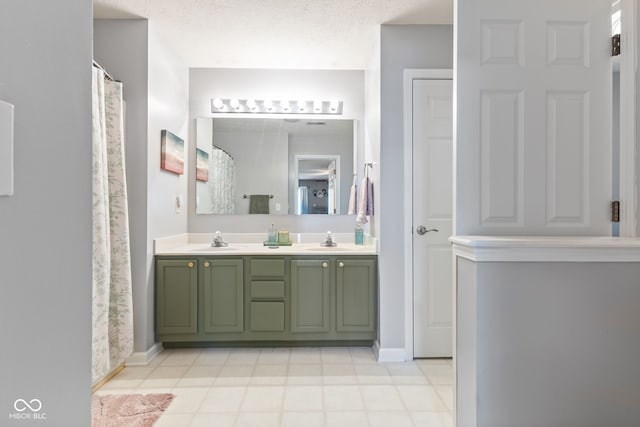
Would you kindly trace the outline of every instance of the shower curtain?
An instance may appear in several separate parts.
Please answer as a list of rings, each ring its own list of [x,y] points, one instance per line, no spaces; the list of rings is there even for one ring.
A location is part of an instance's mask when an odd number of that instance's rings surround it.
[[[214,146],[211,153],[209,164],[209,192],[211,199],[212,209],[214,214],[235,214],[235,163],[233,158],[223,150]]]
[[[133,326],[131,269],[128,222],[128,211],[124,157],[122,84],[105,77],[105,73],[94,65],[92,82],[93,98],[92,112],[93,130],[93,249],[92,320],[92,385],[101,380],[128,357],[133,352]]]

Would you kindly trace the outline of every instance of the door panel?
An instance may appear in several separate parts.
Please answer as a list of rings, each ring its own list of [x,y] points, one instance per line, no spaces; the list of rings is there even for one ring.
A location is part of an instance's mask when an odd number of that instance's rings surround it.
[[[413,81],[413,205],[414,331],[414,357],[452,357],[452,298],[451,249],[448,239],[452,234],[453,154],[452,139],[452,80],[419,80]],[[419,226],[433,230],[422,235],[417,232]]]
[[[609,207],[611,199],[611,104],[610,14],[611,0],[551,0],[506,2],[502,0],[459,0],[457,21],[456,134],[457,189],[456,194],[456,234],[559,235],[610,235]]]

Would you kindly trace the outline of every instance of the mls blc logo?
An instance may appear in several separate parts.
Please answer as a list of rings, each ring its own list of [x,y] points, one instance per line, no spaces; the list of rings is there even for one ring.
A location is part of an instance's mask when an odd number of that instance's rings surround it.
[[[46,413],[40,412],[42,408],[42,402],[38,399],[32,399],[28,401],[25,399],[20,398],[15,400],[13,404],[13,409],[17,412],[9,414],[9,420],[46,420]]]

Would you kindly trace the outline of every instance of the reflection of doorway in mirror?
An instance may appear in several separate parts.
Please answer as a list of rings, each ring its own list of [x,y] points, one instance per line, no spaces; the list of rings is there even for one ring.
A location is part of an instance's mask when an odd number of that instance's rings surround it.
[[[298,154],[295,158],[295,168],[297,187],[295,206],[297,214],[325,214],[334,215],[340,213],[340,186],[339,181],[340,155]]]

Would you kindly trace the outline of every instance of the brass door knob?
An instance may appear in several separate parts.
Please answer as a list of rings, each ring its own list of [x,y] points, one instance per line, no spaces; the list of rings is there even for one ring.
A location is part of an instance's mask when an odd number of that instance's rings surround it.
[[[328,263],[327,262],[323,262],[322,265],[323,268],[327,268],[328,267]]]
[[[193,268],[195,264],[193,263],[195,262],[188,262],[188,266],[189,268]]]
[[[344,267],[344,263],[343,262],[339,262],[339,264],[338,264],[340,268],[343,268]]]
[[[204,265],[204,267],[209,267],[210,265],[210,263],[209,262],[205,262]]]

